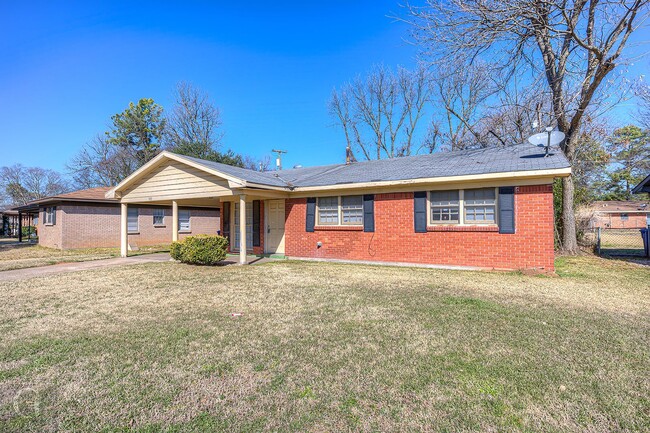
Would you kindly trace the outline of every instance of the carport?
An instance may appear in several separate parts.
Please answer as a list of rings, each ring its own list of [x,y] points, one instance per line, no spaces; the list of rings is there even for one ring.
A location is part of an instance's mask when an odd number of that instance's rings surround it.
[[[238,229],[236,234],[229,231],[231,245],[236,238],[239,251],[239,264],[245,264],[247,251],[247,217],[251,216],[253,211],[252,203],[257,200],[271,201],[275,203],[282,202],[288,196],[287,191],[288,186],[280,179],[272,176],[268,173],[263,173],[175,154],[168,152],[162,152],[115,187],[106,193],[106,198],[116,198],[121,204],[121,221],[120,225],[121,241],[121,257],[128,256],[128,209],[130,205],[149,205],[172,206],[172,241],[177,241],[179,234],[179,206],[223,208],[223,203],[231,203],[227,207],[233,214],[236,207],[238,220],[234,224]],[[284,237],[284,228],[282,224],[280,237]]]

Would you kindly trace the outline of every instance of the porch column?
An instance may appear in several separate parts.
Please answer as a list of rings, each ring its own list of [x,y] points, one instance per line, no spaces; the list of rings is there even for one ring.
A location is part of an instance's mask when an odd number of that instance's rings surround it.
[[[246,195],[239,195],[239,222],[240,238],[239,253],[240,257],[239,260],[239,264],[242,265],[246,264],[246,258],[247,252],[246,243],[247,245],[246,238]]]
[[[178,204],[176,200],[172,200],[172,241],[177,243],[178,239],[178,233],[179,229],[178,224]]]
[[[18,238],[19,242],[22,242],[22,220],[23,216],[21,212],[19,210],[18,215]]]
[[[121,203],[121,212],[120,229],[121,241],[120,245],[121,249],[121,257],[127,257],[128,253],[128,205],[125,203]]]

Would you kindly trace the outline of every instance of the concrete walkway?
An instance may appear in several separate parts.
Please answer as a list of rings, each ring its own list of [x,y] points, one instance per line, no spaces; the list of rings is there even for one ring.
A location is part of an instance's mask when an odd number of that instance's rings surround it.
[[[82,262],[66,263],[30,268],[5,271],[0,272],[0,282],[7,281],[13,281],[25,279],[45,276],[62,273],[67,273],[108,267],[123,266],[145,263],[160,262],[166,262],[170,260],[169,253],[156,253],[124,258],[116,258],[95,260]]]

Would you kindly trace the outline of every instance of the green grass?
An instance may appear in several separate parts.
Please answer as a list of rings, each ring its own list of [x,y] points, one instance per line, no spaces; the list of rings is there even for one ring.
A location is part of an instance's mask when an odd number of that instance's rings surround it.
[[[254,266],[194,267],[170,262],[97,270],[0,284],[0,396],[0,431],[363,431],[429,430],[436,431],[647,431],[649,427],[650,305],[649,268],[628,263],[588,257],[570,257],[557,259],[558,277],[527,276],[517,273],[484,273],[283,261]],[[233,318],[231,312],[242,312],[244,316]]]

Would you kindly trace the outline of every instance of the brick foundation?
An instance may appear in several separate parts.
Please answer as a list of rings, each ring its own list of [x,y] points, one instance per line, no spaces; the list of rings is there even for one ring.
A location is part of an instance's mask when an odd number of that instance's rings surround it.
[[[305,232],[306,199],[286,199],[285,249],[288,257],[324,258],[466,266],[494,269],[534,269],[546,272],[554,271],[554,221],[552,185],[546,185],[517,187],[515,196],[516,234],[499,234],[496,227],[446,226],[429,227],[426,233],[414,233],[413,192],[375,195],[375,233],[366,233],[361,230],[343,230],[317,226],[314,232]],[[322,242],[322,247],[317,248],[317,242]]]

